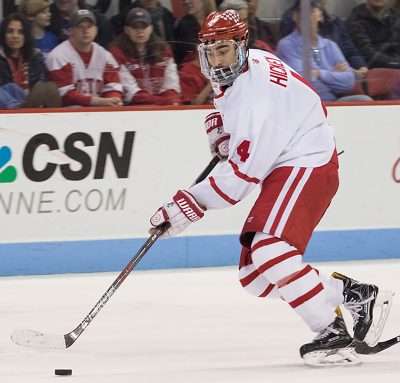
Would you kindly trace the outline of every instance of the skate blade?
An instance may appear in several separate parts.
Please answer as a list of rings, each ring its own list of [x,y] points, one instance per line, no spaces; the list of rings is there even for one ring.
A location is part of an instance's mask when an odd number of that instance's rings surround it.
[[[380,291],[376,299],[373,312],[373,322],[364,340],[367,345],[372,347],[376,345],[380,339],[387,319],[390,312],[391,307],[394,294],[394,291]]]
[[[361,360],[355,352],[353,347],[346,348],[335,350],[321,350],[313,352],[308,353],[303,356],[304,362],[307,365],[313,367],[326,367],[347,366],[363,364]]]

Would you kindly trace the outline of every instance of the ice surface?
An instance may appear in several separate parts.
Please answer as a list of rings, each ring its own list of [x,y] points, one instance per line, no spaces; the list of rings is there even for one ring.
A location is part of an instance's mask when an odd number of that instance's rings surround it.
[[[89,274],[58,276],[0,278],[0,381],[6,383],[43,383],[61,379],[78,382],[181,383],[290,382],[364,382],[400,382],[400,345],[374,356],[361,356],[365,363],[361,366],[322,369],[305,367],[298,354],[298,348],[314,336],[283,301],[258,299],[247,294],[238,283],[236,267],[222,268],[157,271],[133,271],[113,297],[74,345],[65,350],[50,350],[23,348],[12,343],[10,335],[15,328],[25,328],[53,334],[64,334],[75,328],[87,314],[116,277],[117,273]],[[315,264],[322,272],[329,273],[335,270],[358,279],[376,283],[383,289],[393,289],[396,293],[392,309],[382,340],[400,334],[400,260],[389,261],[330,263]],[[54,369],[73,369],[73,377],[55,377]]]

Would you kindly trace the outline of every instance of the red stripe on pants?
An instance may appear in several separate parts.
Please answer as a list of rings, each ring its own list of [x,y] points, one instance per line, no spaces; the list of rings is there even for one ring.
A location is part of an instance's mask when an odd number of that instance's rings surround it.
[[[272,223],[271,230],[270,229],[271,234],[275,234],[275,232],[278,226],[284,212],[297,186],[304,174],[306,170],[306,168],[301,168],[290,186],[278,211],[273,224]]]

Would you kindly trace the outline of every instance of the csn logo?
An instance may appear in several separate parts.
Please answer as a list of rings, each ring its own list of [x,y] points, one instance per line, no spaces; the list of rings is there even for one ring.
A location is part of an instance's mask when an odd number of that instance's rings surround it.
[[[43,133],[33,136],[27,143],[24,150],[22,163],[24,172],[27,178],[35,182],[43,182],[49,180],[54,174],[58,167],[61,174],[66,180],[75,181],[79,181],[88,177],[94,168],[93,179],[103,179],[105,173],[107,158],[110,158],[118,178],[128,178],[135,133],[134,131],[127,131],[125,134],[121,152],[119,154],[111,133],[112,132],[101,132],[97,147],[97,154],[93,160],[84,148],[96,146],[93,139],[89,134],[82,132],[76,132],[69,135],[61,145],[53,135]],[[44,144],[50,151],[61,149],[70,159],[80,164],[79,169],[73,169],[71,164],[63,164],[59,165],[55,163],[49,162],[39,168],[34,163],[34,158],[36,150]]]
[[[395,163],[393,167],[392,174],[393,179],[396,183],[400,183],[400,156]]]
[[[9,147],[5,146],[1,146],[3,147],[0,147],[0,183],[9,183],[15,181],[17,176],[17,172],[15,167],[7,164],[10,162],[10,161],[12,157],[12,153]]]

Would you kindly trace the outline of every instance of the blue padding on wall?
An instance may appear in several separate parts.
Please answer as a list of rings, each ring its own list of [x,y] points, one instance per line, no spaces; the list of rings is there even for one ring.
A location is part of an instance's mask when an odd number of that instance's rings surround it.
[[[86,272],[121,271],[144,242],[146,239],[123,239],[113,240],[57,242],[0,244],[0,276],[47,274],[56,274]],[[241,248],[236,235],[216,236],[184,237],[157,241],[137,266],[136,269],[153,269],[199,267],[237,265]],[[310,262],[400,258],[400,229],[380,229],[373,230],[331,231],[315,232],[305,255],[305,261]]]

